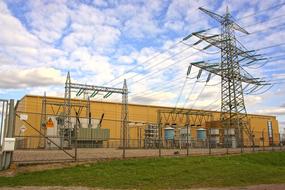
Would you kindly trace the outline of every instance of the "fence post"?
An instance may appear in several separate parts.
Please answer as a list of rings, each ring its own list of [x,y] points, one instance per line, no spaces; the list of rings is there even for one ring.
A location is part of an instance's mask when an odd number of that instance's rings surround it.
[[[1,122],[0,135],[0,136],[1,138],[2,136],[3,131],[4,133],[3,129],[5,125],[4,116],[5,118],[5,104],[7,107],[8,103],[8,101],[6,104],[6,101],[1,101],[2,103],[2,108],[1,112],[2,110],[1,117]],[[0,137],[0,142],[1,146],[4,144],[2,144],[2,140]]]
[[[142,137],[141,136],[142,132],[142,128],[140,126],[139,128],[139,148],[141,149],[142,148],[141,143]]]
[[[75,140],[74,145],[75,143],[75,157],[74,158],[76,162],[77,160],[77,148],[78,144],[76,143],[78,143],[77,139],[78,131],[78,124],[80,124],[79,115],[77,111],[76,113],[76,117],[75,130],[74,135],[75,139],[73,140]]]
[[[187,156],[189,156],[189,126],[190,122],[189,113],[187,115],[187,127],[186,125],[187,129],[186,136],[187,134],[186,141],[187,141],[186,144],[187,152]]]
[[[125,146],[126,141],[125,137],[126,139],[125,134],[125,127],[123,127],[123,152],[122,156],[124,160],[125,156]]]
[[[16,109],[14,106],[14,100],[12,99],[11,98],[8,104],[7,104],[9,107],[9,111],[7,120],[8,122],[6,126],[4,128],[3,138],[7,137],[9,138],[14,137],[15,127],[15,119],[16,115],[15,111]],[[12,159],[13,153],[12,151],[7,152],[5,150],[2,154],[2,159],[4,160],[1,160],[2,164],[1,166],[2,168],[0,169],[8,169],[10,166]]]
[[[189,124],[187,124],[187,144],[186,142],[187,148],[187,156],[189,156]]]
[[[280,150],[282,150],[281,143],[281,134],[279,132],[279,144]]]
[[[157,122],[159,123],[157,123],[159,139],[158,145],[159,147],[158,146],[159,150],[159,157],[161,157],[161,134],[162,136],[161,131],[162,133],[161,128],[161,124],[160,111],[158,111],[157,114]]]
[[[161,138],[162,134],[162,130],[161,127],[158,128],[159,132],[159,157],[161,157],[161,152],[162,140],[162,136]]]
[[[255,152],[255,135],[253,133],[251,139],[252,137],[252,151]]]
[[[271,143],[272,141],[271,146],[271,151],[274,151],[273,144],[273,137],[272,139]],[[269,139],[269,145],[270,143],[270,137]]]
[[[211,126],[210,129],[208,131],[208,145],[209,151],[209,155],[211,155]]]
[[[239,141],[240,147],[240,153],[243,153],[243,141],[244,143],[243,138],[243,132],[242,134],[243,130],[241,130],[240,126],[239,128],[239,139],[240,143]]]
[[[265,151],[265,144],[264,140],[265,142],[264,135],[264,131],[262,131],[262,140],[263,146],[262,144],[263,148],[263,151]]]
[[[229,144],[229,126],[227,126],[226,132],[227,130],[226,135],[226,154],[229,154],[229,149],[228,151],[229,147],[228,148]],[[224,137],[225,139],[225,134]]]

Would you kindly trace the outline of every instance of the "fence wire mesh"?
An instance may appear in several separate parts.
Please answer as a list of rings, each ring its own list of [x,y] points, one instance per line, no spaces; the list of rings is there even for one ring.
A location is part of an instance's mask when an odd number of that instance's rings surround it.
[[[188,135],[185,126],[177,126],[175,133],[171,138],[166,134],[165,130],[166,126],[163,126],[159,129],[153,125],[151,126],[147,124],[141,125],[129,125],[125,144],[120,134],[121,121],[113,118],[120,118],[120,109],[105,111],[105,117],[103,122],[103,126],[99,126],[100,119],[100,115],[90,117],[86,117],[87,114],[83,112],[79,117],[80,122],[77,123],[74,112],[71,119],[72,125],[71,129],[61,128],[62,122],[62,107],[50,109],[43,114],[41,103],[43,99],[39,99],[38,102],[33,102],[28,104],[23,100],[16,111],[15,127],[16,149],[13,155],[13,161],[19,163],[58,162],[91,160],[106,159],[113,159],[137,157],[181,156],[237,154],[243,152],[274,151],[281,151],[285,150],[284,142],[279,133],[269,133],[261,131],[254,131],[253,136],[249,138],[245,133],[241,139],[235,134],[227,134],[221,129],[214,133],[205,128],[204,135],[191,132],[199,129],[192,126]],[[90,121],[92,121],[92,126],[90,126]],[[162,132],[158,136],[158,131]]]
[[[16,136],[16,150],[14,153],[13,161],[22,163],[29,162],[47,162],[72,161],[75,159],[67,154],[73,155],[77,154],[77,160],[94,160],[118,158],[123,158],[123,147],[121,147],[121,139],[113,139],[111,138],[102,142],[100,139],[93,138],[77,141],[77,153],[75,153],[75,143],[76,139],[72,139],[72,146],[63,149],[67,152],[65,152],[54,146],[49,146],[48,140],[46,148],[39,148],[38,143],[41,139],[41,137],[35,136]],[[244,144],[249,144],[242,147],[227,147],[223,145],[212,147],[205,138],[205,141],[196,140],[189,140],[188,142],[180,140],[173,140],[172,142],[161,140],[160,146],[158,140],[155,146],[150,147],[146,145],[144,140],[140,139],[129,139],[125,151],[125,158],[144,157],[175,156],[210,155],[238,154],[242,152],[278,151],[285,150],[285,146],[278,141],[275,141],[270,145],[265,146],[262,142],[261,144],[257,143],[251,146],[250,141],[244,141]],[[52,139],[56,142],[59,142],[61,137],[50,136],[48,138]]]

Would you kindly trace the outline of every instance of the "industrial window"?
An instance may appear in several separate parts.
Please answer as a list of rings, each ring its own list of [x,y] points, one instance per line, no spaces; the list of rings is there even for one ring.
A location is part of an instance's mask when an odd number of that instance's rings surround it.
[[[268,123],[268,137],[271,138],[273,137],[272,122],[273,121],[268,121],[267,125]]]

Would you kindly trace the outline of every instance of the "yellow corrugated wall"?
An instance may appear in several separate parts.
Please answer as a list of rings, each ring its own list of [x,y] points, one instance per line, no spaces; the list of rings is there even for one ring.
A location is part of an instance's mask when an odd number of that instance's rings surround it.
[[[110,138],[120,138],[121,116],[121,104],[119,103],[102,102],[96,101],[91,101],[91,105],[90,108],[93,118],[100,119],[102,113],[105,113],[104,119],[102,124],[102,128],[106,128],[110,129]],[[42,96],[37,96],[27,95],[21,99],[17,111],[18,114],[22,113],[28,115],[28,122],[33,126],[38,129],[40,128],[40,124],[42,107]],[[128,108],[129,116],[129,121],[149,123],[157,123],[157,110],[159,109],[168,108],[165,107],[142,105],[129,104]],[[272,121],[272,125],[274,133],[274,141],[279,140],[278,130],[278,122],[274,116],[249,115],[251,125],[254,130],[255,134],[255,139],[259,140],[263,130],[265,139],[265,145],[268,145],[268,130],[267,123],[269,120]],[[134,124],[130,123],[130,139],[139,139],[139,128],[141,128],[140,132],[142,137],[144,136],[144,125],[140,124]],[[24,123],[17,118],[16,121],[16,126],[15,135],[33,136],[37,136],[38,134],[35,130],[27,126],[27,130],[22,134],[20,134],[19,129]],[[47,97],[47,101],[64,102],[63,98],[51,97]],[[57,111],[58,108],[52,110],[51,106],[47,106],[47,114],[52,114]],[[219,119],[219,112],[213,112],[213,116],[214,121]],[[191,129],[192,137],[196,137],[196,129]],[[84,109],[79,117],[86,117],[86,112]],[[86,103],[84,100],[73,100],[71,101]],[[39,143],[36,142],[27,142],[35,146]],[[75,110],[72,110],[71,114],[75,117]],[[59,112],[63,112],[62,106],[59,110]],[[203,122],[201,127],[205,127],[205,122]],[[179,122],[176,124],[182,126]],[[185,118],[182,122],[185,122]]]

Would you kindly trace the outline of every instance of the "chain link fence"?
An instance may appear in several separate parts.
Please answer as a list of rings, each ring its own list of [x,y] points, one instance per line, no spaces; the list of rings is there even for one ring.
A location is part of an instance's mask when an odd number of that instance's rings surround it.
[[[70,161],[78,160],[80,161],[89,160],[112,159],[142,157],[176,156],[213,155],[237,154],[242,153],[266,151],[281,151],[285,150],[285,147],[279,140],[267,142],[263,142],[263,140],[258,139],[254,139],[253,143],[247,139],[244,139],[243,146],[236,146],[235,142],[230,144],[214,143],[207,138],[203,140],[195,139],[188,140],[188,141],[179,139],[167,140],[163,139],[154,141],[154,145],[150,145],[145,139],[127,139],[127,147],[123,148],[121,145],[121,139],[112,138],[105,140],[94,138],[90,138],[78,140],[76,145],[76,139],[72,139],[71,146],[64,148],[64,151],[53,145],[47,140],[45,148],[38,148],[38,142],[41,141],[41,137],[35,136],[16,136],[16,150],[13,157],[13,162],[26,163]],[[50,136],[49,139],[52,139],[56,142],[60,142],[61,137],[57,136]]]
[[[116,109],[104,111],[105,115],[102,126],[101,113],[91,117],[88,116],[87,112],[80,112],[79,108],[72,113],[70,128],[64,128],[63,109],[59,101],[54,103],[56,107],[45,107],[47,111],[43,112],[42,98],[38,98],[40,99],[27,102],[21,101],[16,112],[14,137],[16,138],[16,149],[13,154],[13,162],[20,163],[36,163],[59,162],[110,159],[115,159],[139,157],[180,156],[209,155],[237,154],[245,152],[272,151],[281,151],[285,150],[284,141],[283,142],[279,133],[269,133],[261,131],[254,131],[250,138],[244,132],[242,139],[233,130],[233,133],[227,133],[222,129],[208,130],[205,124],[197,126],[193,125],[171,127],[162,124],[160,128],[155,124],[143,123],[134,121],[130,121],[126,136],[122,139],[121,132],[122,120],[116,120],[113,118],[120,118],[121,113],[121,109]],[[79,113],[78,118],[75,113]],[[94,108],[93,113],[97,112]]]

